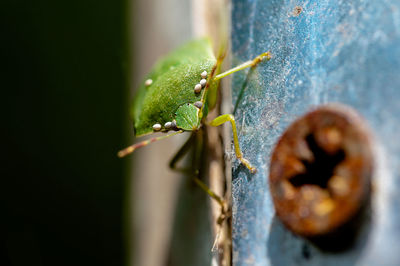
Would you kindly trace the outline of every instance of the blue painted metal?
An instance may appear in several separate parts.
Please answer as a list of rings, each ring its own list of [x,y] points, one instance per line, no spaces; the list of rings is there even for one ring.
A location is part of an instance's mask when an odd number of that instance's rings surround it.
[[[232,19],[232,37],[233,63],[241,62],[269,49],[275,56],[271,61],[260,66],[252,73],[235,115],[239,123],[240,139],[246,157],[259,168],[258,174],[252,175],[236,162],[233,169],[233,265],[400,265],[400,192],[400,76],[400,2],[392,0],[346,1],[312,0],[308,1],[248,0],[233,0]],[[276,218],[268,187],[269,160],[273,146],[288,124],[313,107],[327,102],[340,102],[353,107],[366,119],[375,137],[376,160],[370,216],[352,248],[339,253],[325,253],[305,240],[292,234]],[[233,100],[236,104],[245,74],[238,74],[234,77]],[[300,6],[303,10],[298,16],[294,12],[296,6]]]

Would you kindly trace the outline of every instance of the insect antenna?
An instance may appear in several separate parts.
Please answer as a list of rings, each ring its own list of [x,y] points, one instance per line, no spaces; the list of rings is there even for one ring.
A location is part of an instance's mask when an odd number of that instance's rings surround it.
[[[125,148],[117,153],[118,157],[122,158],[123,157],[130,154],[136,150],[137,149],[146,146],[151,143],[167,138],[171,137],[184,132],[183,130],[180,130],[178,131],[168,135],[157,137],[152,138],[132,145]]]

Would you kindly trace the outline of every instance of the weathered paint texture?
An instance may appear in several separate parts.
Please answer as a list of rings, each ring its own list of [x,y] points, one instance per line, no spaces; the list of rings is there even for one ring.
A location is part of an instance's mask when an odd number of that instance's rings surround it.
[[[233,0],[232,19],[233,66],[268,50],[272,52],[273,58],[270,62],[261,64],[249,77],[248,83],[235,115],[244,156],[258,167],[258,174],[252,175],[235,160],[233,172],[233,261],[235,265],[400,265],[399,243],[400,231],[400,107],[400,2],[392,0],[346,1],[323,1]],[[323,252],[307,241],[290,233],[276,217],[269,192],[268,181],[270,155],[275,142],[289,124],[312,107],[328,102],[339,102],[351,106],[365,118],[373,132],[375,144],[375,172],[373,178],[373,191],[369,215],[364,218],[363,226],[352,247],[340,252]],[[234,76],[233,89],[233,103],[236,104],[246,73],[239,73]]]

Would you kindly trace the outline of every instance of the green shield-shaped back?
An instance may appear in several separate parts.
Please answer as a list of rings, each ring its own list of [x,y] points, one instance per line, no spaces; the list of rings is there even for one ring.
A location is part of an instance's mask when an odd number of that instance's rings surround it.
[[[201,74],[204,70],[210,73],[216,62],[209,39],[199,39],[186,44],[159,60],[145,79],[145,80],[152,79],[151,86],[146,86],[145,81],[143,81],[135,97],[131,111],[134,122],[135,133],[136,137],[154,132],[152,126],[157,123],[163,125],[167,122],[174,120],[176,112],[180,106],[189,103],[194,103],[201,100],[204,90],[197,94],[194,91],[195,85],[199,83],[201,79]]]

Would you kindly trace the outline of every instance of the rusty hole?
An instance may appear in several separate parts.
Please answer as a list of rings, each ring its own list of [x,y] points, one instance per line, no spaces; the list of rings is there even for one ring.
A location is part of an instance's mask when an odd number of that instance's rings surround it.
[[[343,149],[339,149],[336,153],[332,154],[327,153],[323,148],[318,145],[313,134],[309,134],[306,138],[306,141],[310,150],[313,153],[315,160],[310,162],[306,160],[301,160],[306,169],[305,173],[299,174],[289,179],[289,181],[293,186],[298,187],[308,184],[311,185],[315,185],[321,187],[322,189],[326,189],[328,185],[328,182],[333,175],[334,170],[337,165],[345,159],[345,153]]]
[[[351,243],[350,239],[357,234],[357,230],[351,230],[352,234],[346,233],[342,234],[358,220],[353,218],[358,216],[364,208],[364,203],[369,201],[370,183],[373,167],[373,156],[369,131],[360,116],[350,107],[338,104],[321,106],[294,121],[282,135],[274,149],[271,158],[269,182],[269,186],[278,217],[293,232],[314,241],[318,238],[328,240],[324,243],[330,243],[332,238],[341,239],[338,235],[345,236],[341,246],[345,243]],[[321,246],[324,246],[323,241],[318,240]]]

